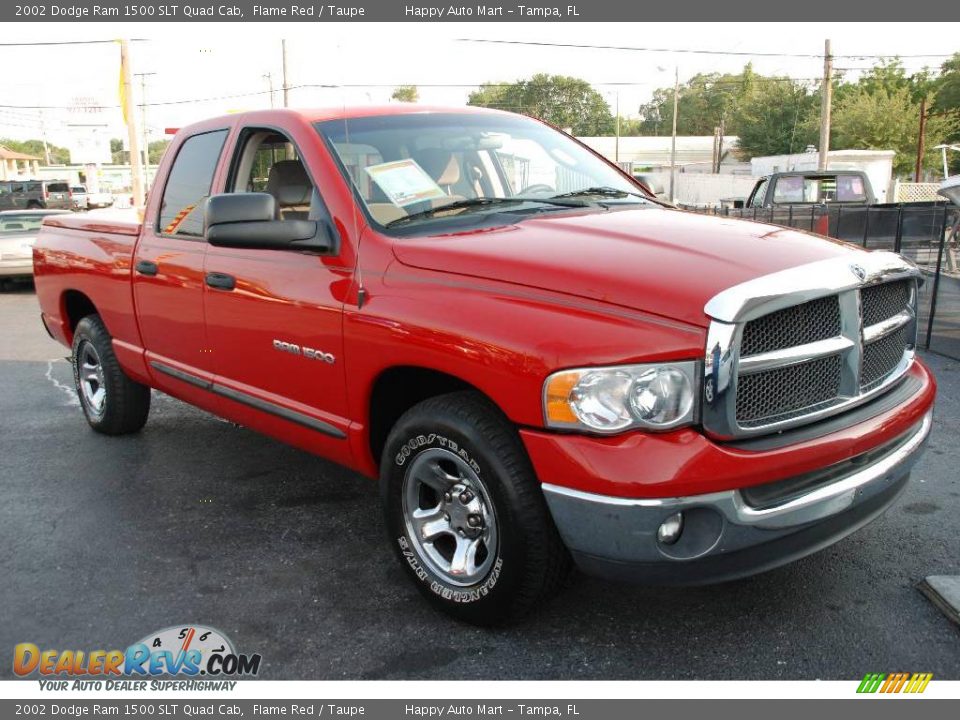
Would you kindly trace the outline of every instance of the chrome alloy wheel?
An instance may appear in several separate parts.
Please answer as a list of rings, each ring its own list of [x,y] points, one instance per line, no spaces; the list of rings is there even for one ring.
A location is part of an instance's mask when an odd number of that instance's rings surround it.
[[[93,344],[88,341],[84,340],[77,349],[77,370],[78,386],[84,402],[90,412],[98,417],[103,414],[106,400],[106,391],[102,364],[98,353]]]
[[[474,585],[485,577],[495,561],[498,547],[497,523],[493,504],[484,483],[466,461],[447,449],[433,448],[418,454],[406,471],[403,482],[403,517],[412,546],[420,560],[447,583],[458,586]]]

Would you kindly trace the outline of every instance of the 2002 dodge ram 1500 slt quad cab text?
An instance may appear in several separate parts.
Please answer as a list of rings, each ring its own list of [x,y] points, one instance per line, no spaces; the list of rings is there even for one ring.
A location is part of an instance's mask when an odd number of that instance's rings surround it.
[[[895,254],[865,251],[798,231],[745,221],[700,216],[665,207],[621,171],[567,135],[533,119],[495,111],[394,106],[312,111],[259,111],[213,119],[179,130],[166,153],[140,222],[107,215],[47,217],[33,253],[43,323],[52,336],[70,348],[81,407],[93,429],[109,435],[137,432],[148,418],[150,387],[379,479],[390,543],[410,578],[435,605],[462,619],[486,625],[518,618],[558,591],[572,561],[589,574],[654,583],[706,583],[763,571],[821,549],[872,521],[900,495],[931,426],[935,381],[915,355],[918,270]]]

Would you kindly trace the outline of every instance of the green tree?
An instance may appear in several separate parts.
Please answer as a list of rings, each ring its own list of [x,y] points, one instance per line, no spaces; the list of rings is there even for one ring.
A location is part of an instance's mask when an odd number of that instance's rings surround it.
[[[810,92],[802,84],[786,78],[766,78],[752,84],[751,88],[739,101],[733,124],[733,134],[739,135],[739,149],[748,157],[802,152],[808,145],[818,143],[819,95]]]
[[[110,149],[113,164],[125,164],[128,160],[128,152],[124,150],[122,138],[111,138],[110,143]]]
[[[894,59],[879,64],[861,76],[857,82],[840,84],[833,109],[831,148],[890,149],[895,150],[894,173],[910,176],[915,167],[922,99],[928,99],[928,114],[925,132],[925,151],[922,166],[929,169],[940,168],[939,152],[932,149],[935,145],[948,141],[959,131],[956,113],[949,112],[950,61],[944,64],[942,75],[935,77],[926,71],[908,76],[899,60]],[[947,92],[942,91],[947,84]]]
[[[960,144],[960,53],[956,53],[942,64],[940,75],[932,82],[935,96],[930,108],[932,115],[946,119],[950,122],[950,127],[942,141],[951,144]],[[953,152],[948,154],[951,174],[960,174],[960,153]],[[928,148],[939,143],[927,142]]]
[[[757,77],[749,63],[740,74],[699,73],[681,86],[678,98],[677,131],[679,135],[713,135],[714,128],[722,125],[726,134],[736,133],[737,114],[740,103],[756,83]],[[668,135],[672,133],[674,87],[667,87],[656,90],[651,101],[640,108],[642,135]]]
[[[508,84],[485,83],[468,97],[468,105],[503,109],[532,116],[562,128],[570,128],[574,135],[587,136],[613,135],[615,122],[606,100],[586,81],[578,78],[556,75],[538,74],[527,80],[522,80]]]
[[[2,138],[0,143],[13,151],[34,156],[40,159],[41,164],[45,162],[43,140],[33,139],[20,141],[16,140]],[[47,143],[50,159],[50,163],[54,165],[66,164],[69,163],[69,154],[68,149]]]
[[[645,131],[644,121],[640,118],[629,118],[621,116],[620,125],[620,135],[624,137],[633,136],[641,136],[647,134]]]
[[[162,158],[170,142],[171,141],[165,139],[148,142],[148,153],[149,163],[152,165],[158,164]]]
[[[933,81],[936,98],[932,108],[936,111],[951,113],[960,112],[960,51],[942,64],[940,77]]]
[[[400,102],[415,103],[419,100],[419,95],[418,88],[413,85],[402,85],[395,88],[391,96],[391,100],[396,100]]]

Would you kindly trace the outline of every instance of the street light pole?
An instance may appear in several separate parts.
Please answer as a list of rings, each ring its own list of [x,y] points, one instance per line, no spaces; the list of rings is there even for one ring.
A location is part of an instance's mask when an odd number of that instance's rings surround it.
[[[616,126],[615,131],[616,135],[615,144],[615,161],[619,164],[619,151],[620,133],[621,127],[620,122],[619,99],[619,90],[616,93]]]
[[[287,52],[286,39],[281,40],[282,46],[282,70],[283,92],[283,107],[289,107],[289,88],[287,66]]]
[[[675,202],[676,155],[677,125],[679,82],[679,72],[678,65],[675,69],[675,81],[673,99],[672,133],[670,167],[671,169],[670,178],[670,201]]]
[[[149,147],[147,125],[146,77],[157,74],[154,72],[144,73],[136,73],[135,76],[140,78],[141,87],[142,117],[143,150],[144,184],[144,192],[148,191],[150,185],[149,166]]]
[[[269,72],[261,76],[268,81],[269,91],[270,108],[274,110],[274,88],[272,76],[272,72]]]
[[[933,147],[934,150],[941,149],[942,157],[942,167],[944,180],[949,176],[949,171],[947,155],[947,151],[951,150],[960,152],[960,145],[939,144]]]

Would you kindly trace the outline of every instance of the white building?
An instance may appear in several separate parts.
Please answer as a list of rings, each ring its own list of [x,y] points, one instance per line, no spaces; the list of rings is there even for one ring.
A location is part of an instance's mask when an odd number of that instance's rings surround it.
[[[633,163],[634,170],[656,170],[669,169],[671,163],[671,136],[634,136],[617,138],[612,136],[596,137],[578,137],[579,140],[609,160],[621,163]],[[712,172],[715,140],[713,136],[678,136],[676,144],[676,163],[680,172]],[[737,172],[749,175],[749,164],[739,162],[736,152],[738,136],[723,136],[721,172]]]

